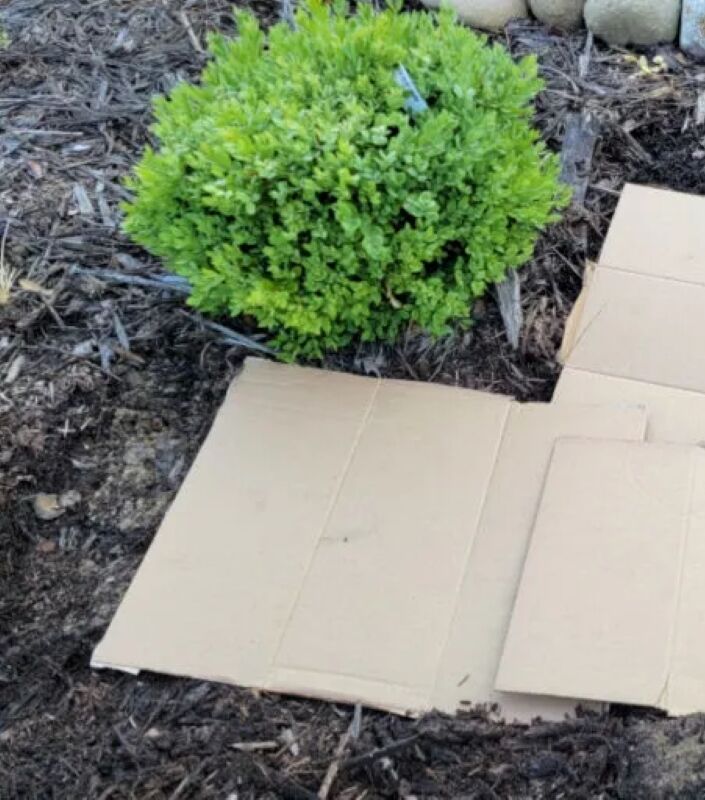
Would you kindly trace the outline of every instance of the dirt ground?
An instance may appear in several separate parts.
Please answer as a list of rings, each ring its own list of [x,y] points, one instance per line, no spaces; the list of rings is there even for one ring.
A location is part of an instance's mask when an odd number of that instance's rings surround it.
[[[0,52],[0,233],[5,232],[4,260],[19,274],[8,303],[0,307],[0,798],[155,799],[288,797],[315,799],[351,719],[351,709],[191,681],[90,671],[89,659],[199,446],[244,352],[202,324],[172,291],[116,282],[110,271],[146,279],[161,267],[119,233],[120,182],[148,140],[149,98],[201,69],[206,31],[232,29],[229,0],[0,0],[0,18],[10,41]],[[557,376],[556,349],[586,261],[597,254],[623,181],[638,180],[705,193],[705,100],[705,73],[667,48],[651,54],[641,66],[616,51],[594,46],[583,33],[568,37],[529,23],[510,27],[505,41],[515,54],[537,53],[547,84],[538,104],[537,122],[553,148],[564,151],[565,175],[578,190],[567,218],[541,237],[534,261],[521,271],[525,322],[518,351],[508,347],[493,298],[477,304],[472,331],[435,343],[412,333],[394,347],[365,347],[327,359],[326,367],[491,389],[525,399],[549,399]],[[705,798],[705,717],[670,720],[635,709],[613,709],[609,715],[529,728],[492,724],[480,710],[452,719],[434,716],[416,722],[364,711],[360,736],[344,753],[330,798]],[[68,493],[72,501],[59,518],[42,520],[35,507],[38,493]],[[277,16],[269,0],[250,6],[266,22]],[[651,56],[661,54],[668,69],[654,72]]]

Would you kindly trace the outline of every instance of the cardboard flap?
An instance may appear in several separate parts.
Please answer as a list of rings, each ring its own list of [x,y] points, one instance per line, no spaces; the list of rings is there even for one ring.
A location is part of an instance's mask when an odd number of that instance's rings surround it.
[[[705,394],[573,369],[564,368],[553,397],[553,403],[590,402],[611,405],[642,405],[648,410],[647,439],[651,441],[705,445]]]
[[[624,703],[654,706],[677,712],[702,710],[705,687],[705,651],[701,635],[705,612],[705,454],[699,448],[674,445],[564,440],[556,444],[497,678],[496,687],[505,690],[586,697]]]
[[[705,198],[698,196],[631,184],[627,184],[623,191],[600,257],[600,264],[646,275],[705,285]]]
[[[553,398],[562,402],[634,402],[646,404],[649,412],[648,440],[690,443],[705,442],[705,369],[697,348],[688,345],[702,340],[705,329],[705,228],[702,223],[705,211],[705,198],[628,184],[624,189],[596,270],[587,270],[586,285],[569,318],[559,358],[565,366]]]

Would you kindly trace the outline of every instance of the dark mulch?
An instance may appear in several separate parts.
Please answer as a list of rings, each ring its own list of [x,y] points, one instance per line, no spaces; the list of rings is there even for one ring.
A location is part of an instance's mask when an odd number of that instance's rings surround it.
[[[313,798],[317,793],[351,718],[350,709],[183,680],[92,672],[88,660],[193,457],[243,353],[184,313],[181,298],[169,292],[113,283],[98,269],[145,277],[161,268],[119,234],[120,183],[147,139],[150,95],[197,73],[204,59],[200,49],[206,30],[232,28],[228,0],[8,0],[0,10],[11,44],[0,52],[0,231],[7,229],[5,261],[19,273],[9,302],[0,308],[0,798],[24,798]],[[579,289],[584,262],[597,254],[624,179],[650,181],[703,192],[703,134],[696,112],[701,74],[667,50],[668,72],[650,76],[617,52],[586,45],[584,36],[551,35],[537,26],[519,25],[506,35],[514,53],[537,53],[548,83],[538,106],[538,122],[553,148],[568,146],[566,174],[585,191],[585,199],[541,239],[534,261],[522,271],[525,322],[518,351],[508,347],[493,299],[477,304],[473,330],[434,344],[414,334],[394,347],[366,348],[327,360],[330,367],[487,388],[527,399],[549,399],[558,371],[555,356],[566,315]],[[608,716],[526,729],[492,724],[481,714],[410,721],[365,711],[360,736],[345,752],[329,796],[342,798],[409,797],[527,798],[564,797],[688,798],[705,796],[705,719],[666,721],[654,715],[616,709]],[[31,504],[37,492],[79,491],[82,501],[53,523],[37,519]],[[251,5],[266,22],[276,15],[269,0]],[[586,132],[600,129],[591,160]],[[233,746],[252,741],[264,743],[250,750]]]

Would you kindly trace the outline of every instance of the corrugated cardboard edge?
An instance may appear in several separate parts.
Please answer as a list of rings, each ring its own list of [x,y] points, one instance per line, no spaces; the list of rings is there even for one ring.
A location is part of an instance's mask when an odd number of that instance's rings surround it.
[[[410,687],[406,687],[393,683],[388,684],[350,675],[342,675],[330,672],[315,673],[311,671],[277,667],[274,675],[261,687],[252,687],[268,692],[349,705],[360,705],[411,719],[417,719],[433,710],[426,694],[422,694]],[[312,679],[315,679],[315,689],[312,688]]]
[[[107,662],[96,661],[92,654],[90,662],[90,668],[98,670],[112,670],[135,676],[139,675],[142,671],[141,669]]]

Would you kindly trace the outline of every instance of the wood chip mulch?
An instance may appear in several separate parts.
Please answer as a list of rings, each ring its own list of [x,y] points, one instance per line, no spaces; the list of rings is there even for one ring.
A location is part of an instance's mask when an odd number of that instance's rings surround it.
[[[296,798],[695,798],[705,796],[705,718],[668,719],[627,708],[556,725],[502,726],[478,709],[452,719],[434,715],[415,722],[365,710],[349,733],[354,710],[330,704],[264,695],[225,686],[147,675],[136,677],[91,671],[88,660],[194,456],[244,352],[185,310],[181,294],[148,285],[164,268],[120,234],[119,204],[126,194],[120,183],[149,139],[150,98],[202,69],[207,30],[233,30],[229,0],[6,0],[0,3],[0,21],[10,41],[0,49],[0,225],[6,267],[17,272],[8,303],[0,307],[0,797],[85,800],[291,797]],[[632,179],[705,194],[705,72],[668,47],[645,53],[642,62],[592,42],[582,33],[568,36],[523,22],[511,26],[501,40],[517,55],[536,54],[547,83],[537,105],[537,124],[552,147],[564,153],[564,175],[576,189],[576,202],[563,221],[542,235],[533,262],[521,271],[524,323],[517,351],[508,346],[493,297],[476,305],[472,330],[435,343],[413,334],[393,347],[365,347],[326,359],[327,367],[483,388],[531,400],[549,400],[559,369],[554,356],[587,259],[596,258],[623,182]],[[279,13],[271,0],[255,0],[250,6],[266,24]],[[109,276],[116,272],[145,282],[118,283]]]

